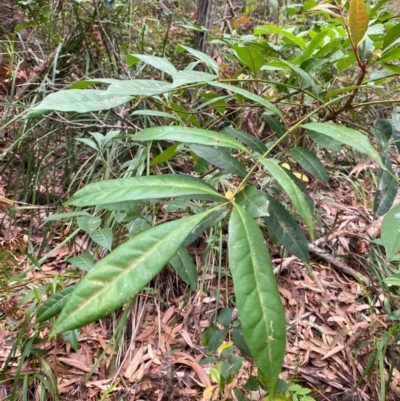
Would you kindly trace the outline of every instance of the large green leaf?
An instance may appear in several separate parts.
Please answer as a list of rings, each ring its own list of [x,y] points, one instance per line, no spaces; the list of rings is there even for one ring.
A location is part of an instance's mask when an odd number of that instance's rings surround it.
[[[201,145],[189,145],[190,149],[199,156],[204,159],[208,162],[231,174],[235,174],[241,177],[245,177],[247,173],[245,167],[234,157],[222,148],[218,148],[205,146]]]
[[[395,206],[391,211],[387,213],[383,220],[381,228],[381,240],[384,247],[385,247],[387,259],[390,261],[400,249],[400,204]]]
[[[309,252],[307,239],[303,231],[296,221],[282,204],[269,195],[266,195],[269,202],[269,206],[268,209],[269,215],[264,217],[264,219],[269,229],[277,239],[286,249],[305,263],[309,263]]]
[[[289,170],[287,170],[278,165],[277,161],[273,159],[267,159],[263,157],[258,157],[258,159],[275,179],[287,194],[289,198],[297,210],[297,213],[303,218],[309,229],[311,238],[314,238],[313,217],[313,211],[309,204],[307,197],[303,193],[290,174]]]
[[[194,291],[197,286],[197,279],[198,275],[196,266],[194,263],[192,258],[187,250],[184,246],[180,246],[177,252],[169,261],[169,263],[177,273],[182,280],[189,285],[191,290]]]
[[[331,123],[310,123],[302,125],[302,127],[308,130],[314,131],[332,138],[344,144],[352,147],[356,150],[367,155],[368,156],[384,169],[386,168],[378,152],[374,148],[366,136],[362,134],[357,131],[337,124]]]
[[[238,204],[250,214],[254,218],[268,216],[269,214],[268,208],[269,204],[268,199],[265,193],[253,186],[247,186],[246,188],[239,192],[236,196],[235,202]]]
[[[213,81],[208,84],[225,89],[234,93],[237,93],[263,106],[277,115],[283,119],[283,115],[281,111],[274,105],[270,102],[264,98],[246,90],[236,86],[230,85],[220,82]]]
[[[72,89],[70,90],[62,90],[58,92],[52,93],[45,97],[42,102],[32,110],[44,109],[47,110],[84,113],[93,111],[108,110],[128,102],[131,98],[120,93],[115,94],[111,94],[106,91],[93,89],[79,90]]]
[[[138,141],[165,140],[172,140],[187,143],[233,148],[247,151],[246,147],[236,140],[225,134],[209,130],[204,129],[179,126],[158,126],[160,127],[147,128],[132,136],[132,139]]]
[[[269,389],[273,395],[281,368],[285,351],[286,335],[286,328],[284,310],[282,306],[269,254],[263,237],[257,225],[253,219],[241,206],[234,204],[229,223],[229,239],[228,243],[229,263],[233,279],[235,291],[235,297],[245,341],[258,367],[267,381]]]
[[[109,203],[138,200],[141,199],[156,199],[180,196],[193,196],[193,198],[204,196],[210,196],[216,199],[224,199],[224,197],[216,192],[213,188],[204,182],[187,176],[169,175],[161,175],[159,176],[152,176],[134,177],[100,181],[96,183],[92,183],[77,191],[65,204],[83,207],[81,206],[86,206],[103,205]]]
[[[131,66],[135,64],[139,61],[141,61],[159,70],[171,75],[177,72],[176,68],[174,66],[170,61],[165,58],[151,55],[135,54],[130,54],[126,56],[128,66]]]
[[[291,149],[290,151],[294,159],[309,173],[326,184],[328,184],[328,179],[329,181],[328,175],[325,168],[323,164],[320,160],[315,154],[304,148],[300,147],[296,147]]]
[[[200,214],[166,223],[141,233],[121,245],[94,266],[89,272],[79,283],[65,305],[52,331],[51,336],[64,331],[78,328],[97,320],[109,314],[119,308],[142,289],[168,262],[178,250],[182,243],[190,232],[206,217],[209,211]]]

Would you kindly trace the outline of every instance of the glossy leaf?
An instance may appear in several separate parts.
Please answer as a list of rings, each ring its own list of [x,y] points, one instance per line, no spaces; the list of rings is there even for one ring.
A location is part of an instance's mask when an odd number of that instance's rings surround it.
[[[189,148],[199,156],[204,159],[208,162],[231,174],[235,174],[241,177],[245,177],[247,173],[245,167],[234,157],[222,148],[209,147],[201,145],[190,145]]]
[[[81,327],[89,323],[97,320],[109,314],[119,308],[142,289],[168,262],[177,251],[189,233],[206,217],[209,211],[197,215],[177,220],[160,225],[139,234],[118,247],[103,259],[97,263],[79,283],[65,305],[52,331],[51,335]]]
[[[230,126],[223,129],[222,133],[225,133],[239,140],[249,147],[250,148],[255,151],[262,155],[266,152],[267,148],[265,147],[264,143],[257,138],[245,132],[236,129],[231,126]]]
[[[141,61],[159,70],[171,75],[177,72],[176,68],[174,66],[170,61],[165,58],[151,55],[135,54],[130,54],[126,56],[128,66],[131,66],[135,64],[139,61]]]
[[[215,81],[209,83],[211,85],[225,89],[234,93],[237,93],[251,100],[252,100],[271,111],[275,114],[282,118],[283,118],[282,112],[274,105],[270,102],[264,98],[260,96],[241,88],[236,86],[230,85],[220,82],[213,82]]]
[[[67,287],[54,294],[45,301],[39,308],[36,314],[36,322],[42,322],[50,319],[55,316],[59,314],[66,303],[70,295],[76,286],[72,284],[72,286]]]
[[[368,26],[368,11],[364,0],[350,0],[349,17],[349,24],[350,32],[353,43],[357,46],[364,41],[367,32]]]
[[[248,212],[253,218],[263,217],[269,215],[268,206],[269,208],[269,202],[266,194],[260,190],[253,186],[247,186],[244,190],[240,191],[236,196],[235,202]]]
[[[269,203],[268,211],[270,216],[265,216],[264,219],[268,227],[268,228],[277,239],[287,250],[305,263],[309,263],[309,252],[307,239],[303,231],[296,221],[283,205],[272,197],[268,195],[267,196]]]
[[[304,148],[297,147],[290,150],[292,156],[300,165],[305,170],[312,175],[326,184],[328,184],[329,178],[325,168],[323,164],[320,160],[315,154]]]
[[[400,205],[397,205],[391,210],[387,213],[383,220],[381,228],[381,239],[382,243],[385,248],[388,261],[392,260],[396,253],[400,251]]]
[[[96,183],[92,183],[77,191],[65,204],[83,207],[81,206],[91,206],[117,202],[130,201],[142,199],[156,199],[180,196],[193,196],[193,198],[203,195],[207,195],[212,197],[223,199],[223,196],[219,194],[210,186],[204,182],[187,176],[171,175],[162,175],[158,176],[152,176],[134,177],[100,181]]]
[[[258,226],[253,219],[241,206],[234,204],[229,223],[229,238],[228,242],[229,262],[235,289],[235,297],[245,341],[258,367],[266,378],[269,388],[273,394],[281,368],[285,351],[286,333],[286,328],[284,310],[282,306],[269,254],[263,237]]]
[[[132,136],[132,140],[139,141],[164,140],[171,140],[188,143],[224,147],[238,149],[247,151],[247,149],[237,140],[225,134],[209,130],[204,129],[179,126],[161,126],[141,130],[140,132]]]
[[[309,204],[308,200],[299,187],[294,181],[290,174],[290,172],[278,165],[276,160],[259,157],[258,159],[275,179],[287,194],[289,198],[297,210],[297,213],[303,218],[309,229],[311,238],[314,236],[313,219],[312,220],[313,211]]]
[[[104,229],[99,229],[94,231],[90,233],[90,238],[95,242],[101,246],[108,250],[112,250],[113,232],[110,228],[102,228]]]
[[[185,247],[181,246],[178,250],[176,254],[169,260],[169,263],[177,273],[182,280],[189,285],[191,290],[194,291],[197,286],[197,279],[198,275],[196,266],[194,263],[192,258],[189,253]]]
[[[362,134],[357,131],[337,124],[329,123],[310,123],[302,125],[302,127],[308,130],[314,131],[332,138],[344,144],[352,147],[356,150],[367,155],[379,165],[383,168],[385,167],[378,152],[374,148],[366,136]]]

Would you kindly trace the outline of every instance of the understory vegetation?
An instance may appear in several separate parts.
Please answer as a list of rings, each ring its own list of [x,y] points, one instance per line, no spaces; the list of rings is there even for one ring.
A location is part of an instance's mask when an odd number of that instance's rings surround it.
[[[217,17],[209,30],[196,23],[196,1],[76,0],[70,2],[19,0],[14,3],[20,19],[13,32],[1,36],[0,171],[0,400],[262,400],[266,401],[365,400],[400,400],[399,342],[400,338],[400,197],[398,172],[400,160],[400,11],[397,1],[381,0],[230,1],[211,0]],[[199,39],[208,43],[200,52]]]

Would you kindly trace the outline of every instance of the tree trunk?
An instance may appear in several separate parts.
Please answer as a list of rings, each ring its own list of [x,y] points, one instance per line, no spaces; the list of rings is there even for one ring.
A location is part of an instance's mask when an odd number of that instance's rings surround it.
[[[197,0],[197,16],[196,14],[197,23],[211,31],[212,30],[217,19],[218,7],[219,0]],[[197,42],[199,50],[212,56],[213,50],[213,45],[207,42],[207,33],[203,32],[199,32],[197,35]]]

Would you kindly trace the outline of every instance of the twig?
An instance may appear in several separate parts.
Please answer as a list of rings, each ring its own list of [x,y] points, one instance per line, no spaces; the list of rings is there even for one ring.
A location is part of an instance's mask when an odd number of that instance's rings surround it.
[[[370,285],[370,281],[367,277],[362,274],[357,272],[341,260],[335,257],[329,253],[320,248],[317,246],[326,241],[326,237],[321,237],[313,243],[308,245],[310,252],[314,254],[327,261],[342,273],[352,277],[368,286]],[[286,269],[291,263],[299,259],[295,256],[292,256],[284,261],[280,266],[274,269],[274,273],[277,274],[282,271]]]

